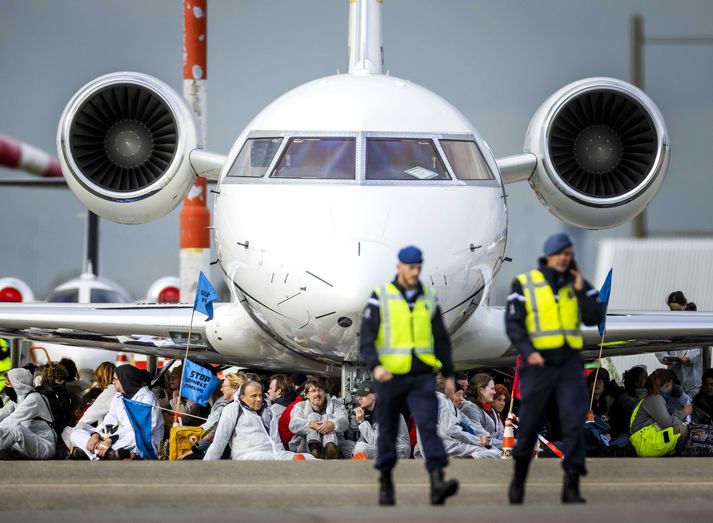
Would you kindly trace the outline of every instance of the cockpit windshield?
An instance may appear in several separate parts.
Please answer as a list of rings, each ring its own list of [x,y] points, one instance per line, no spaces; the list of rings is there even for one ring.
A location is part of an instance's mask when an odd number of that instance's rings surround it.
[[[271,178],[294,179],[319,179],[336,180],[355,179],[356,173],[356,141],[354,137],[319,137],[299,138],[290,139],[276,166],[270,175]]]
[[[366,149],[366,180],[448,180],[449,176],[432,140],[424,138],[368,138]]]
[[[453,140],[441,139],[440,143],[455,175],[458,179],[465,180],[490,180],[494,179],[492,174],[475,142],[462,140]]]
[[[230,169],[227,176],[234,177],[262,177],[267,171],[283,139],[281,138],[256,138],[247,140]]]

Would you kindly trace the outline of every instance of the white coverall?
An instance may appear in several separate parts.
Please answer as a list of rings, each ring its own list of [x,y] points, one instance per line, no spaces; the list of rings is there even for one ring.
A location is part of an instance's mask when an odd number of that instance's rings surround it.
[[[28,370],[19,368],[8,370],[7,375],[17,395],[17,402],[9,401],[0,411],[0,450],[13,450],[30,459],[39,460],[46,460],[54,457],[56,446],[56,432],[45,420],[50,422],[54,421],[48,404],[42,395],[36,392],[32,385],[32,375]]]

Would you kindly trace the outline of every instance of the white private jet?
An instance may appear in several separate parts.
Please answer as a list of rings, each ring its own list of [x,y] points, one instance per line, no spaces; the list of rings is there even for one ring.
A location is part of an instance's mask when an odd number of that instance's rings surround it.
[[[74,194],[93,212],[120,223],[142,223],[162,217],[180,203],[198,175],[217,180],[213,230],[218,262],[232,295],[231,303],[215,304],[215,317],[207,322],[198,314],[191,329],[190,358],[274,370],[293,370],[329,374],[358,361],[358,336],[361,312],[372,289],[393,276],[398,248],[415,243],[426,253],[422,281],[436,288],[459,368],[509,364],[515,354],[504,332],[503,309],[486,305],[489,290],[506,257],[508,221],[504,184],[527,180],[544,206],[567,223],[591,229],[610,228],[635,216],[649,204],[662,184],[669,160],[669,139],[662,115],[646,94],[626,82],[609,78],[589,78],[564,86],[540,106],[527,129],[524,153],[496,160],[476,129],[456,108],[434,93],[411,82],[383,73],[380,0],[352,0],[349,4],[349,73],[314,80],[285,94],[261,111],[238,137],[227,157],[203,151],[197,123],[184,99],[163,82],[144,74],[124,72],[103,76],[82,87],[66,106],[58,129],[58,149],[64,175]],[[180,358],[185,350],[191,315],[191,305],[44,305],[0,306],[0,334],[38,340]],[[606,355],[649,351],[669,346],[713,343],[711,314],[609,313]],[[593,355],[600,339],[595,329],[585,329],[586,351]]]

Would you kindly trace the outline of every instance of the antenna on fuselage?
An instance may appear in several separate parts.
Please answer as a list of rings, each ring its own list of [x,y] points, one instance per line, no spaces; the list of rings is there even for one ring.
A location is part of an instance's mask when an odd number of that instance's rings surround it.
[[[382,74],[384,63],[382,37],[382,10],[383,0],[350,0],[348,51],[349,60],[348,72],[352,74]]]

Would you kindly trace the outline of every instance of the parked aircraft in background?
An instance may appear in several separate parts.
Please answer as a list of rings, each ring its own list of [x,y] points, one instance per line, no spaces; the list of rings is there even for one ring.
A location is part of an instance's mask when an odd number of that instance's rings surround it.
[[[45,303],[97,304],[101,303],[126,304],[134,302],[128,292],[116,283],[106,278],[98,277],[89,271],[56,287],[48,296]],[[48,361],[57,361],[64,357],[72,358],[79,368],[95,369],[102,361],[117,361],[116,351],[94,350],[51,343],[35,343],[28,354],[29,361],[36,364],[42,364]],[[148,303],[178,303],[180,280],[176,277],[162,277],[152,283],[143,302]],[[31,303],[35,301],[34,294],[28,284],[17,278],[0,278],[0,303]],[[145,365],[145,356],[126,355],[126,358],[118,358],[123,361],[135,360],[141,366]]]

